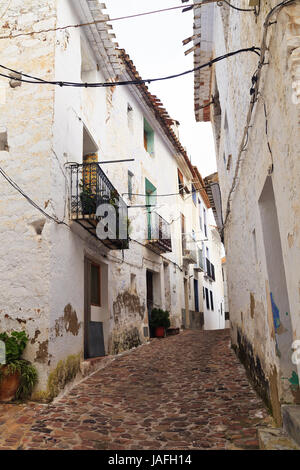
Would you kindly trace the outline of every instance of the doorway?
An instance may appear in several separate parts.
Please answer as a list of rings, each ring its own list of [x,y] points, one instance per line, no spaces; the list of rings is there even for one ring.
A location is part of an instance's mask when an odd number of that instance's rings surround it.
[[[153,273],[147,269],[146,274],[146,284],[147,304],[148,319],[150,335],[152,338],[152,333],[150,325],[151,315],[154,303],[153,286]]]
[[[194,291],[195,307],[195,312],[199,312],[199,295],[198,284],[198,280],[196,279],[194,279]]]
[[[269,286],[270,294],[270,301],[272,308],[273,321],[275,333],[276,349],[276,353],[279,358],[280,366],[280,382],[282,385],[282,398],[288,402],[292,400],[289,380],[293,375],[296,369],[291,360],[291,347],[293,340],[289,301],[282,248],[277,210],[272,181],[271,177],[267,177],[263,190],[259,199],[259,207],[261,220]]]
[[[190,324],[189,313],[189,291],[188,280],[186,279],[184,279],[184,288],[185,306],[185,313],[184,326],[185,328],[189,328]]]
[[[105,301],[105,293],[103,287],[103,277],[106,275],[105,271],[100,264],[95,263],[89,259],[85,257],[84,266],[84,358],[86,359],[105,356],[104,331],[104,324],[102,312]]]

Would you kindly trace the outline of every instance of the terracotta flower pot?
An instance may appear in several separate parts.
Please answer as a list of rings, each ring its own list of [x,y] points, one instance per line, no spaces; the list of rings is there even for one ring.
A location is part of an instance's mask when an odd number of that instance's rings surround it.
[[[165,336],[165,328],[163,327],[156,327],[155,334],[157,338],[164,338]]]
[[[20,384],[20,374],[17,372],[11,375],[5,375],[5,371],[7,368],[7,366],[2,366],[1,369],[2,375],[0,383],[0,402],[7,402],[12,401],[15,397],[18,388]]]

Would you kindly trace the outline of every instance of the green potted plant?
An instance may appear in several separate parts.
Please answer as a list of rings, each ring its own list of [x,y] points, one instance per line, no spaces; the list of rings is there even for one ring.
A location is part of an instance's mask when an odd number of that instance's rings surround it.
[[[0,339],[5,345],[5,364],[0,364],[0,401],[8,402],[14,399],[23,400],[27,398],[31,395],[33,388],[37,382],[37,372],[34,366],[28,361],[22,358],[23,353],[29,339],[25,332],[13,331],[9,334],[5,332],[0,334]]]
[[[93,192],[90,186],[86,185],[83,183],[81,183],[80,186],[81,191],[80,196],[81,205],[82,209],[82,214],[84,215],[88,215],[95,214],[96,212],[96,196]]]
[[[161,309],[153,309],[151,312],[150,323],[150,327],[155,330],[155,336],[158,338],[165,337],[165,333],[166,329],[170,327],[170,323],[169,312]]]

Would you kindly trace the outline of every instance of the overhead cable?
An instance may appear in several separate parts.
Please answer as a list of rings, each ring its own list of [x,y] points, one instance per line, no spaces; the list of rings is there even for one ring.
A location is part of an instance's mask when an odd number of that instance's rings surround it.
[[[260,48],[253,46],[251,47],[239,49],[218,57],[206,63],[189,70],[179,73],[167,76],[156,78],[143,79],[124,81],[89,83],[75,82],[61,81],[48,81],[10,68],[1,64],[0,63],[0,68],[14,74],[13,77],[0,72],[0,76],[12,80],[31,84],[44,85],[51,85],[63,87],[95,88],[136,85],[148,84],[153,82],[164,81],[181,77],[207,67],[211,67],[215,63],[243,52],[252,52],[260,56],[259,52]],[[25,79],[19,77],[27,77]]]
[[[217,1],[215,0],[204,0],[198,3],[193,3],[183,6],[177,6],[146,12],[119,17],[109,19],[108,17],[101,19],[89,22],[77,24],[73,24],[60,27],[44,29],[42,30],[18,33],[13,35],[11,34],[4,36],[0,36],[0,39],[10,39],[22,36],[30,36],[45,33],[65,30],[71,28],[76,28],[94,25],[104,23],[112,22],[140,17],[155,14],[166,12],[174,10],[181,9],[183,12],[205,4],[214,3]]]

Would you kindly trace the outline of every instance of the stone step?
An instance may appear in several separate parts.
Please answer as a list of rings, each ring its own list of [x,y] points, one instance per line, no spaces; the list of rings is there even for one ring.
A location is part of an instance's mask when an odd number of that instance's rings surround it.
[[[282,408],[283,426],[285,430],[292,439],[300,446],[300,405],[283,405]]]
[[[260,450],[300,450],[300,448],[288,435],[282,428],[259,428],[258,431],[259,446]]]

